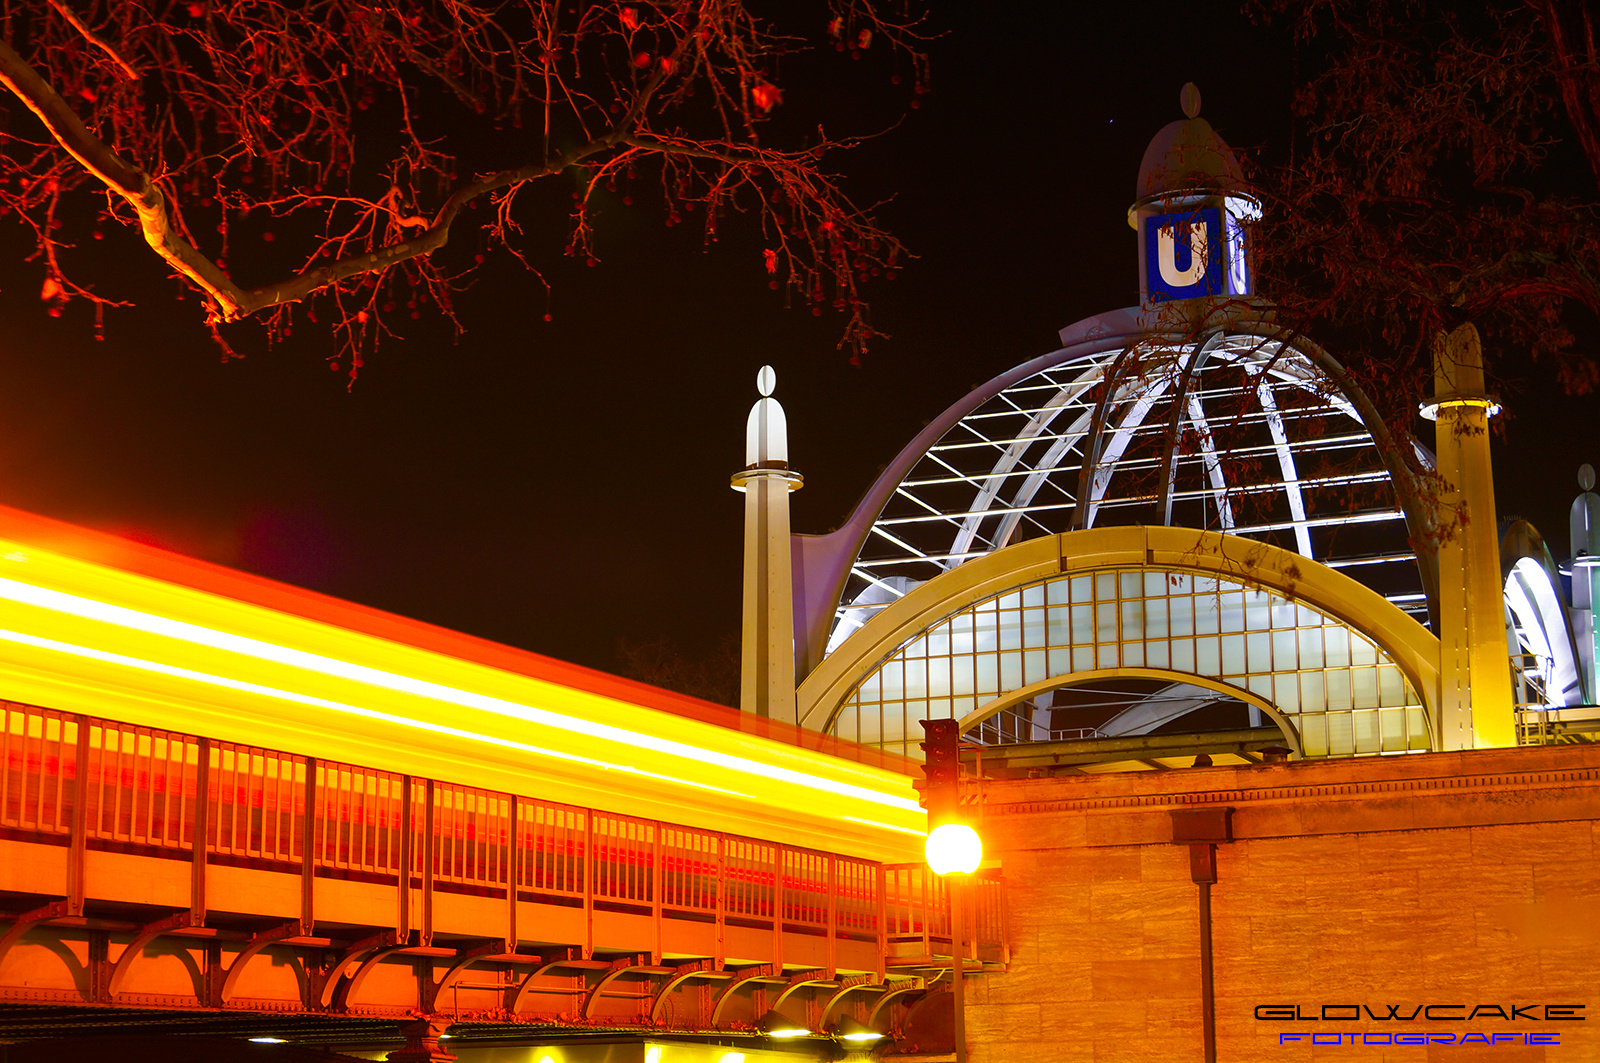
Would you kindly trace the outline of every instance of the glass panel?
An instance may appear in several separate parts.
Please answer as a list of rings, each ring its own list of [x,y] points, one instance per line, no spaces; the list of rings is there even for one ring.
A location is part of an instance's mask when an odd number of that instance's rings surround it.
[[[1168,604],[1171,635],[1175,637],[1189,636],[1195,633],[1194,599],[1189,595],[1170,597]]]
[[[1275,630],[1272,634],[1272,666],[1274,670],[1291,671],[1297,667],[1297,633],[1292,630]]]
[[[1047,643],[1046,610],[1029,608],[1023,615],[1022,636],[1022,645],[1031,648],[1044,647]]]
[[[1103,643],[1114,643],[1118,639],[1117,622],[1117,607],[1115,603],[1106,603],[1095,606],[1096,620],[1096,628],[1095,633],[1096,641]]]
[[[1023,675],[1020,685],[1030,685],[1034,683],[1041,682],[1051,677],[1048,666],[1046,650],[1029,650],[1023,654]]]
[[[1333,713],[1326,716],[1328,731],[1328,752],[1333,755],[1348,755],[1355,752],[1351,713]]]
[[[1354,706],[1359,709],[1374,708],[1379,707],[1378,672],[1376,668],[1367,667],[1354,669],[1349,673],[1350,677],[1351,690]]]
[[[1280,711],[1287,713],[1298,713],[1300,704],[1300,684],[1298,675],[1291,673],[1274,676],[1274,692],[1271,699]]]
[[[1336,626],[1327,626],[1322,629],[1324,637],[1325,667],[1347,667],[1350,663],[1350,633],[1347,628]]]
[[[1330,669],[1325,672],[1327,706],[1330,711],[1353,709],[1351,685],[1351,672],[1343,669]]]
[[[1247,667],[1250,672],[1270,672],[1272,668],[1272,659],[1271,646],[1272,634],[1266,631],[1249,632],[1245,637]]]

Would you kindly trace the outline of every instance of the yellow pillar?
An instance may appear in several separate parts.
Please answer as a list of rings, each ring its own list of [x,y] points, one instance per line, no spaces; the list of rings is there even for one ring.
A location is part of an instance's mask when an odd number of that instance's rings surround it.
[[[1486,395],[1480,339],[1475,326],[1468,322],[1449,333],[1434,337],[1436,448],[1441,485],[1440,521],[1445,533],[1439,548],[1439,606],[1441,654],[1440,748],[1453,749],[1515,745],[1514,715],[1488,429],[1488,421],[1497,409]]]

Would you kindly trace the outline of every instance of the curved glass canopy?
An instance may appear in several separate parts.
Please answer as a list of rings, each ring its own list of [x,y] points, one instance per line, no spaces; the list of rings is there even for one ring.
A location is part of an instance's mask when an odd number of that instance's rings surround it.
[[[1100,349],[1073,348],[1001,388],[962,415],[920,456],[890,492],[852,565],[828,640],[829,653],[880,609],[920,584],[976,556],[1042,534],[1107,525],[1152,524],[1212,529],[1263,540],[1340,569],[1426,622],[1427,600],[1388,468],[1352,397],[1345,395],[1304,349],[1278,338],[1225,329],[1193,343],[1138,339]]]

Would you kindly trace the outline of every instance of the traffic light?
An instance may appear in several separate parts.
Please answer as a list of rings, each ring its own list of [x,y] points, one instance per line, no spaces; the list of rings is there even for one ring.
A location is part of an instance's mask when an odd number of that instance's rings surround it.
[[[924,852],[929,865],[940,876],[952,873],[971,874],[982,861],[982,843],[977,833],[969,824],[961,822],[959,803],[959,724],[953,719],[919,721],[926,732],[926,740],[921,744],[924,752],[924,779],[919,785],[923,807],[928,810],[929,829]]]
[[[959,743],[959,724],[953,719],[919,720],[926,733],[926,740],[920,745],[924,752],[924,779],[920,785],[922,806],[928,810],[930,827],[955,819],[958,813]]]

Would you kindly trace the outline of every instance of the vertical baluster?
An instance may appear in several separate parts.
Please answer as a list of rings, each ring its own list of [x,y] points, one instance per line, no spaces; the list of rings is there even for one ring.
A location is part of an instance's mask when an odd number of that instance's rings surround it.
[[[73,775],[73,803],[69,836],[68,873],[68,915],[82,916],[84,908],[85,859],[90,788],[90,727],[88,719],[81,714],[74,717],[76,730]]]
[[[886,980],[886,963],[888,943],[887,869],[882,863],[876,865],[874,880],[874,889],[875,893],[872,911],[874,916],[877,941],[877,979],[880,984]]]
[[[775,971],[781,974],[783,970],[784,865],[785,859],[785,848],[781,845],[773,845],[772,915],[773,942],[772,951],[772,961]]]
[[[400,789],[400,826],[399,849],[397,933],[401,941],[408,940],[410,931],[410,880],[412,867],[411,792],[412,778],[408,775],[401,778]]]
[[[837,965],[837,900],[838,894],[837,883],[838,857],[830,855],[825,858],[827,863],[827,936],[826,967],[827,977],[831,979],[835,977]]]
[[[725,835],[719,833],[711,836],[715,850],[716,868],[715,891],[715,944],[714,965],[717,970],[723,969],[725,962],[725,939],[727,896],[727,863],[726,858],[727,840]]]
[[[204,925],[206,914],[206,877],[207,857],[210,846],[210,797],[209,793],[211,745],[208,739],[202,738],[196,741],[197,757],[192,825],[191,923],[196,926]],[[180,739],[180,749],[188,746],[188,742]],[[187,797],[186,788],[179,795]],[[182,817],[181,806],[178,814]]]
[[[430,779],[425,783],[423,876],[422,885],[422,910],[421,943],[424,947],[431,946],[433,929],[432,908],[437,842],[435,831],[435,803],[436,795],[434,782]]]
[[[506,862],[503,869],[505,878],[508,903],[506,945],[506,952],[515,953],[519,942],[517,919],[519,872],[521,857],[519,818],[519,799],[511,794],[508,798],[507,829],[509,833],[506,848]]]
[[[662,866],[663,860],[662,825],[658,820],[647,826],[651,833],[650,866],[651,875],[650,881],[652,912],[652,965],[659,966],[662,961],[662,885],[663,881]]]
[[[594,904],[594,846],[595,838],[594,821],[595,815],[592,809],[581,812],[585,825],[585,840],[583,858],[583,889],[585,932],[582,958],[586,960],[593,958]]]
[[[301,866],[301,934],[307,936],[314,935],[315,919],[314,905],[315,897],[315,872],[317,861],[317,838],[322,819],[317,810],[318,794],[317,778],[318,760],[308,757],[304,761],[304,779],[302,785],[303,811],[300,826]]]

